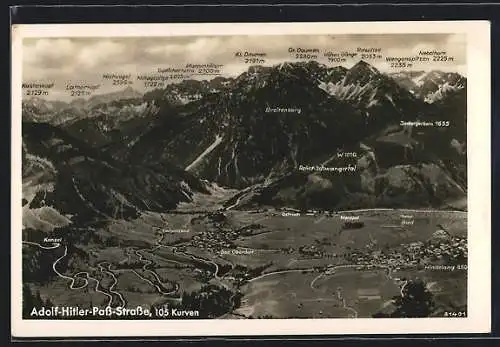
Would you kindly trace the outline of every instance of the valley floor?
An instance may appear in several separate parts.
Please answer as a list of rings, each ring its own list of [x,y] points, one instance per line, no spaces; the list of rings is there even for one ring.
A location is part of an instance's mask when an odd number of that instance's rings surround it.
[[[118,220],[95,231],[104,242],[68,243],[63,239],[57,242],[44,242],[43,238],[23,241],[23,253],[29,255],[36,251],[50,258],[50,268],[42,269],[50,279],[42,283],[26,278],[25,282],[45,300],[49,300],[54,306],[132,308],[140,306],[147,309],[169,305],[182,308],[186,305],[185,293],[203,293],[211,284],[225,295],[226,306],[222,313],[209,317],[225,319],[260,318],[352,318],[370,317],[377,312],[390,312],[393,308],[393,297],[400,295],[405,284],[412,279],[421,278],[433,294],[437,305],[436,315],[466,305],[467,272],[466,267],[466,213],[453,211],[376,209],[349,211],[300,213],[288,210],[266,209],[247,211],[219,208],[204,211],[199,204],[163,214],[148,212],[131,221]],[[86,317],[66,317],[80,320]],[[112,319],[121,319],[116,316],[107,316]]]

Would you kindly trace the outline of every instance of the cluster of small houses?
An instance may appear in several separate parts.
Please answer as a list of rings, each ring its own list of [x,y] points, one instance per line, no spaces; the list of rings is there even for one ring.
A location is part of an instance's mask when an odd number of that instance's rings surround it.
[[[449,238],[437,240],[434,238],[425,243],[421,241],[401,245],[401,248],[392,250],[388,253],[385,253],[380,250],[352,250],[346,254],[346,260],[350,262],[354,262],[364,269],[373,266],[387,266],[397,270],[403,268],[414,267],[422,264],[428,262],[438,261],[444,259],[451,261],[456,260],[460,258],[465,259],[467,256],[467,242],[465,238],[450,237]],[[338,256],[337,254],[325,254],[320,247],[313,245],[299,247],[299,251],[302,255],[316,258],[325,257],[330,257],[334,258]]]
[[[380,265],[389,266],[396,270],[402,267],[415,266],[429,258],[434,259],[440,259],[444,257],[451,258],[462,256],[467,256],[467,243],[465,239],[454,237],[441,228],[435,232],[429,242],[425,243],[420,241],[402,245],[398,250],[392,250],[389,254],[384,254],[380,251],[353,250],[347,253],[347,260],[354,262],[365,268],[375,262]],[[221,233],[218,227],[213,230],[208,230],[201,234],[194,236],[191,242],[192,245],[203,249],[210,249],[214,251],[224,249],[237,248],[233,243],[240,235],[240,230],[226,230]],[[316,257],[330,257],[335,258],[338,254],[326,254],[319,246],[313,245],[307,245],[299,247],[299,253],[305,256]],[[342,229],[358,229],[364,227],[364,222],[357,220],[347,220],[342,224]],[[209,217],[216,224],[225,222],[225,214],[218,212]],[[305,213],[310,215],[335,215],[335,212],[325,211],[310,210]],[[282,208],[281,212],[285,211],[288,213],[303,213],[305,212],[296,209],[288,208]],[[282,249],[286,254],[294,251],[291,249]]]

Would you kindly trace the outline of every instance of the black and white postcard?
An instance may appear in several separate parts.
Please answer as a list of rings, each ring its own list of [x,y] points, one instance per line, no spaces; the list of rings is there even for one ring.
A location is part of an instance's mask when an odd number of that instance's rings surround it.
[[[23,25],[13,27],[12,204],[12,312],[14,336],[188,336],[488,332],[490,320],[490,85],[489,24],[485,22],[381,22],[373,23],[338,23]]]

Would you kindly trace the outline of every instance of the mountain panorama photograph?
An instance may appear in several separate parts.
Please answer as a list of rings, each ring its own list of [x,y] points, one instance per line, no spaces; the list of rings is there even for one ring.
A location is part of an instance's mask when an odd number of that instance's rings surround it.
[[[467,317],[467,71],[465,34],[359,34],[349,35],[184,36],[107,38],[32,38],[23,40],[22,157],[22,240],[23,319],[115,320],[128,319],[233,319]]]

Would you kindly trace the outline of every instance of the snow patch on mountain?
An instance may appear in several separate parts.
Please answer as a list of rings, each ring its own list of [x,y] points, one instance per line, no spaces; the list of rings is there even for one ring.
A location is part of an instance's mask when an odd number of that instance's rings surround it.
[[[421,74],[413,78],[412,79],[413,83],[415,83],[415,85],[419,87],[423,85],[425,81],[425,77],[427,76],[427,73],[423,72]]]
[[[392,95],[386,94],[385,95],[386,99],[390,101],[393,106],[396,107],[396,106],[391,96]]]
[[[439,86],[438,90],[432,93],[427,94],[424,99],[424,101],[428,103],[432,103],[442,99],[447,93],[458,90],[463,88],[463,86],[459,85],[450,85],[449,82],[445,82],[445,83]]]
[[[185,168],[186,172],[191,170],[199,164],[203,158],[211,152],[222,142],[223,138],[223,137],[217,134],[215,139],[213,143],[204,150],[194,161]]]
[[[325,91],[329,94],[338,98],[342,100],[352,100],[356,99],[362,95],[370,89],[370,84],[366,84],[362,86],[359,84],[349,84],[345,85],[343,80],[337,83],[328,82],[330,83],[321,82],[318,87]]]
[[[406,71],[389,74],[389,77],[393,78],[399,85],[424,101],[428,103],[432,103],[445,97],[449,93],[466,87],[466,78],[457,73],[437,71],[437,70],[427,72],[421,71]]]

